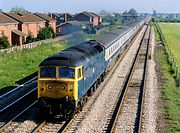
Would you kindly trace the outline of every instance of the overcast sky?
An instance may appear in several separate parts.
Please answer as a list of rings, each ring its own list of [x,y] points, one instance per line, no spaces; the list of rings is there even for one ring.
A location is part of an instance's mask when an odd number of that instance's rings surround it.
[[[135,8],[138,12],[141,12],[146,13],[144,12],[152,13],[152,10],[155,9],[159,12],[170,13],[180,13],[180,0],[0,0],[0,9],[3,9],[3,11],[7,12],[11,10],[11,8],[16,6],[23,7],[29,11],[34,12],[61,12],[66,12],[75,13],[83,11],[88,11],[99,12],[100,10],[104,10],[112,12],[122,12],[131,8]]]

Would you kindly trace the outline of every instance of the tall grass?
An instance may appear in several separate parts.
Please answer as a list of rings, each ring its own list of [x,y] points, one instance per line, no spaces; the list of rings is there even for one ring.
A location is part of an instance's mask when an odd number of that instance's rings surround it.
[[[180,68],[180,23],[159,23],[160,26],[163,34],[170,49],[171,49],[172,53],[173,54],[179,68]]]
[[[156,48],[158,49],[155,55],[155,57],[157,60],[161,67],[161,71],[163,74],[163,84],[161,85],[162,97],[162,98],[164,102],[165,117],[167,122],[166,128],[166,132],[169,133],[173,133],[180,132],[180,88],[177,87],[176,84],[173,73],[172,73],[170,64],[168,62],[168,58],[165,51],[165,48],[161,46],[157,46]],[[174,33],[169,33],[172,32],[167,30],[176,30],[171,28],[165,29],[167,28],[165,27],[170,24],[166,24],[168,25],[164,26],[161,25],[161,30],[162,28],[163,33],[166,33],[165,38],[170,47],[173,52],[174,50],[174,54],[180,55],[177,51],[180,47],[179,42],[180,44],[180,40],[178,38],[174,38]],[[156,41],[158,41],[160,40],[160,36],[159,36],[157,31],[155,27],[156,37]],[[175,44],[172,44],[173,38],[177,41],[176,44],[175,50],[174,48],[175,47],[171,46]],[[179,36],[178,34],[176,37]],[[167,36],[168,33],[168,38]],[[173,28],[175,28],[174,26]]]
[[[61,42],[63,43],[56,43],[43,45],[39,47],[31,49],[26,49],[24,50],[11,53],[0,55],[0,88],[15,84],[15,81],[17,81],[31,74],[36,71],[37,71],[38,65],[41,61],[47,57],[64,49],[68,47],[69,45],[65,43]]]

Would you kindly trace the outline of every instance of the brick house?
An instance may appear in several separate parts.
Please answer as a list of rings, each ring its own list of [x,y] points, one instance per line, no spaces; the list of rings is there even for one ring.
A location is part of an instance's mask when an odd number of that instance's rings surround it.
[[[19,22],[18,26],[18,30],[22,32],[27,35],[29,34],[29,32],[35,37],[37,37],[37,35],[40,29],[44,27],[45,27],[46,23],[47,22],[43,19],[33,14],[29,13],[22,13],[24,14],[16,13],[3,13],[10,17],[14,19]]]
[[[90,13],[98,17],[98,24],[102,24],[102,17],[99,15],[95,13],[92,12]]]
[[[74,20],[73,19],[73,15],[72,15],[69,13],[61,13],[63,14],[55,13],[50,13],[47,15],[56,20],[56,24],[59,25],[66,22]]]
[[[80,13],[74,16],[74,20],[81,21],[87,21],[91,22],[94,26],[97,26],[99,23],[99,17],[96,15],[90,12],[83,12],[81,13]]]
[[[15,36],[19,36],[19,39],[23,40],[21,39],[23,39],[23,35],[17,35],[18,27],[19,22],[7,16],[2,13],[0,13],[0,36],[1,36],[3,32],[8,38],[8,42],[9,40],[10,46],[11,46],[15,45],[17,40],[13,38],[15,38]]]
[[[38,13],[35,13],[33,14],[45,20],[46,22],[46,26],[50,25],[49,26],[51,27],[52,27],[52,28],[56,34],[56,21],[57,20],[53,19],[47,15],[40,13],[36,12]]]

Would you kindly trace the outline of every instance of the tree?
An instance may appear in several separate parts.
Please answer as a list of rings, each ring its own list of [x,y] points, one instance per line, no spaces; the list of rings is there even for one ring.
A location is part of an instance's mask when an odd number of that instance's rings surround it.
[[[53,31],[52,27],[48,26],[46,27],[45,27],[41,29],[40,30],[37,36],[38,41],[39,40],[43,40],[53,38],[55,37],[54,29]]]
[[[31,43],[35,41],[35,39],[31,32],[29,32],[27,38],[26,39],[26,43]]]
[[[11,45],[10,44],[8,40],[8,37],[3,34],[5,33],[2,33],[2,36],[0,38],[0,49],[7,48]]]
[[[14,8],[13,6],[10,12],[17,13],[28,13],[28,11],[22,7],[15,6]]]

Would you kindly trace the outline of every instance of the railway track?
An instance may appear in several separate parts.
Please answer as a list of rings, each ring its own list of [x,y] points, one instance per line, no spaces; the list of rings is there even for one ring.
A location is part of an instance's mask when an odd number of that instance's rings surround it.
[[[143,105],[144,97],[144,93],[146,77],[146,72],[148,55],[149,41],[150,36],[151,34],[151,30],[150,26],[148,26],[144,35],[143,39],[141,40],[141,44],[138,50],[138,52],[136,56],[130,71],[124,85],[122,93],[119,96],[112,111],[112,113],[108,122],[108,126],[104,129],[104,132],[110,133],[115,132],[119,133],[120,132],[141,132],[142,122]]]
[[[1,95],[0,96],[0,100],[2,100],[2,99],[7,97],[12,94],[16,91],[23,88],[25,86],[30,84],[35,81],[37,81],[38,76],[36,76],[26,82],[22,84],[7,92]]]
[[[95,94],[93,94],[90,101],[89,100],[86,106],[85,106],[81,112],[74,116],[74,117],[63,130],[60,131],[63,133],[67,133],[65,132],[69,133],[76,132],[76,131],[78,127],[81,123],[85,117],[88,113],[89,112],[91,111],[91,108],[94,103],[98,97],[99,95],[102,91],[108,82],[111,78],[111,77],[114,73],[116,69],[125,55],[126,55],[126,53],[129,49],[130,47],[130,45],[128,49],[127,47],[127,51],[124,52],[124,53],[118,61],[114,66],[110,72],[106,77],[103,83],[101,83],[99,88],[97,89]],[[133,43],[135,39],[132,41],[132,43]],[[134,37],[136,38],[138,36]]]
[[[5,107],[1,108],[0,113],[0,132],[4,131],[6,128],[12,126],[13,128],[13,121],[17,120],[20,116],[21,116],[28,110],[37,103],[37,97],[36,99],[37,92],[37,88],[36,88],[32,89],[32,90],[21,97],[17,99],[16,100],[11,102],[11,103],[6,105]]]
[[[56,120],[47,121],[45,120],[39,123],[31,132],[32,133],[42,132],[40,133],[48,132],[55,132],[53,133],[58,132],[62,132],[66,127],[71,120],[70,118],[69,120],[63,121],[65,120],[61,120],[55,121]]]

